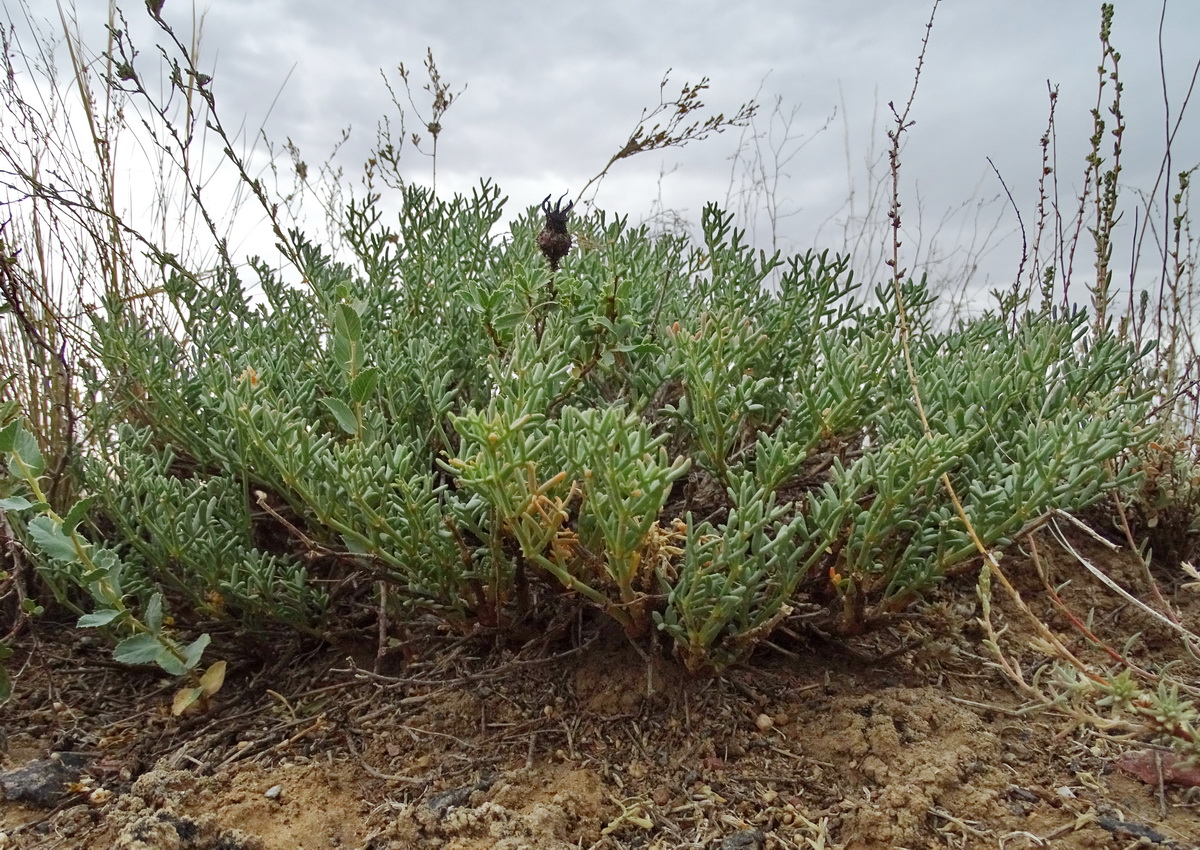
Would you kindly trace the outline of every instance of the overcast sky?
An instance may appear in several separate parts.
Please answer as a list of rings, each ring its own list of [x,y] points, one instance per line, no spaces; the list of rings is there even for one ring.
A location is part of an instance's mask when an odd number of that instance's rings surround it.
[[[779,243],[784,249],[843,248],[846,216],[865,211],[871,170],[880,178],[889,103],[907,100],[931,4],[914,0],[691,0],[501,3],[487,0],[393,3],[358,0],[210,0],[203,12],[202,65],[213,68],[218,104],[227,122],[264,127],[270,138],[294,140],[311,166],[323,160],[347,126],[352,134],[338,161],[356,175],[383,116],[396,117],[380,70],[398,87],[397,63],[410,67],[418,104],[424,111],[422,61],[428,47],[453,91],[468,87],[444,118],[439,150],[438,191],[467,191],[483,176],[497,180],[514,209],[537,203],[547,194],[577,193],[629,136],[643,108],[657,103],[662,75],[671,68],[670,96],[684,83],[711,78],[706,104],[729,115],[751,97],[761,104],[755,129],[785,148],[778,190]],[[1096,97],[1100,4],[1091,0],[944,0],[938,10],[904,153],[905,213],[911,251],[936,237],[951,266],[988,244],[978,282],[1010,283],[1021,250],[1014,215],[989,164],[992,159],[1032,228],[1049,84],[1058,85],[1058,165],[1065,203],[1079,185]],[[657,202],[695,222],[705,201],[736,204],[733,155],[747,139],[735,129],[708,141],[618,163],[595,199],[599,206],[644,220]],[[1126,120],[1124,184],[1149,190],[1158,174],[1166,134],[1159,50],[1161,4],[1155,0],[1117,0],[1113,43],[1120,50]],[[1170,107],[1178,111],[1200,54],[1200,2],[1169,0],[1161,34]],[[1177,137],[1173,171],[1200,163],[1199,103]],[[191,4],[166,0],[163,16],[186,37],[193,26]],[[102,33],[103,2],[79,2],[80,30]],[[141,3],[130,0],[127,10],[135,38],[154,37]],[[428,182],[430,161],[410,150],[405,153],[408,178]],[[744,220],[760,245],[769,247],[771,233],[762,217]],[[778,98],[782,116],[795,116],[787,133],[771,116]],[[32,0],[34,10],[54,15],[51,0]],[[1132,196],[1124,227],[1132,225]]]

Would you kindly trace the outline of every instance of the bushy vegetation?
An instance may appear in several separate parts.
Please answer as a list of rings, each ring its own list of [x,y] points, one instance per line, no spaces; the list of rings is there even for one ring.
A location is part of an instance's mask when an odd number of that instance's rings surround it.
[[[893,131],[890,281],[855,282],[849,258],[813,252],[788,257],[755,251],[728,212],[706,207],[697,240],[657,233],[596,209],[570,220],[575,250],[552,264],[537,249],[543,214],[531,207],[497,235],[507,201],[490,181],[451,199],[409,182],[398,186],[400,214],[390,221],[372,181],[399,154],[387,143],[368,164],[368,193],[334,208],[344,244],[335,248],[287,226],[261,181],[249,179],[217,118],[211,85],[176,39],[170,85],[201,102],[252,196],[263,202],[290,268],[234,264],[211,216],[217,262],[205,271],[124,224],[111,198],[49,190],[26,173],[27,203],[93,222],[97,302],[69,315],[10,240],[0,280],[8,306],[10,375],[0,448],[10,460],[1,503],[14,540],[5,589],[12,634],[50,603],[113,638],[118,659],[193,677],[181,707],[216,690],[224,667],[197,672],[211,634],[237,631],[268,644],[279,627],[324,639],[370,633],[385,650],[418,618],[515,641],[564,635],[584,616],[614,622],[635,643],[667,645],[690,671],[719,672],[744,659],[786,623],[852,636],[911,610],[947,577],[981,565],[1057,512],[1079,512],[1115,495],[1149,505],[1167,477],[1140,475],[1145,447],[1181,422],[1172,406],[1191,363],[1175,343],[1164,360],[1142,313],[1112,319],[1110,197],[1097,218],[1093,311],[1058,305],[1055,267],[1039,264],[988,312],[957,322],[938,321],[938,300],[900,267],[898,166],[907,108]],[[723,116],[688,124],[704,86],[686,86],[664,128],[631,136],[632,152],[685,142],[722,128]],[[134,99],[147,98],[132,50],[117,31],[106,84]],[[1088,173],[1097,185],[1114,186],[1119,166],[1103,171],[1101,121]],[[187,150],[192,136],[161,136]],[[1171,456],[1177,475],[1190,448]],[[430,56],[433,92],[444,90]],[[451,99],[434,102],[438,120]]]
[[[82,576],[65,569],[74,553],[33,534],[45,575],[67,600],[66,578],[88,587],[103,573],[141,604],[253,628],[275,621],[320,634],[387,599],[391,619],[429,610],[462,629],[482,626],[520,637],[565,624],[578,602],[605,613],[635,638],[661,631],[690,669],[720,669],[743,657],[801,602],[823,608],[822,627],[855,632],[915,601],[978,551],[938,481],[947,473],[965,495],[962,506],[985,546],[1001,546],[1050,509],[1081,510],[1127,479],[1110,463],[1145,440],[1146,394],[1136,388],[1139,353],[1110,335],[1090,336],[1084,314],[1033,313],[1014,325],[992,314],[938,333],[927,319],[932,302],[914,282],[905,294],[913,355],[933,433],[926,435],[913,411],[897,341],[897,317],[888,291],[857,299],[844,260],[811,254],[786,259],[755,254],[720,209],[705,210],[702,244],[692,245],[595,213],[575,224],[583,247],[555,274],[536,250],[537,214],[520,217],[505,240],[488,236],[502,214],[500,190],[485,183],[471,196],[445,201],[409,186],[397,225],[386,227],[370,202],[352,211],[355,266],[338,263],[295,233],[305,286],[286,286],[260,265],[254,299],[234,273],[204,286],[178,272],[163,282],[169,313],[106,302],[90,327],[97,360],[87,378],[93,445],[79,463],[95,548]],[[102,599],[85,624],[114,624],[122,608]],[[84,512],[66,520],[35,518],[54,536],[74,529]]]

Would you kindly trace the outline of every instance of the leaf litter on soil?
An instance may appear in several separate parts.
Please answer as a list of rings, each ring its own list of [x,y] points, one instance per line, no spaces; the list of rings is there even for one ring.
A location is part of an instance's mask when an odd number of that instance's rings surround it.
[[[573,643],[498,648],[486,639],[415,629],[408,662],[373,670],[374,646],[279,646],[271,652],[229,658],[226,684],[206,714],[171,716],[172,682],[109,662],[106,648],[68,628],[45,624],[16,684],[14,701],[3,707],[4,771],[16,770],[51,753],[72,753],[85,760],[82,777],[46,809],[17,800],[0,803],[0,847],[237,850],[455,848],[699,848],[1054,847],[1198,846],[1197,792],[1186,784],[1157,783],[1149,742],[1115,740],[1053,709],[1033,710],[987,662],[969,581],[946,587],[922,612],[848,644],[797,633],[720,678],[693,678],[667,657],[645,656],[605,626],[580,618]],[[1079,610],[1105,612],[1096,619],[1113,639],[1142,631],[1143,663],[1162,663],[1179,655],[1178,643],[1084,575],[1060,591]],[[1044,664],[1018,615],[997,599],[994,615],[1008,625],[1006,650],[1029,671]],[[1033,570],[1016,565],[1028,601],[1074,648],[1083,642],[1039,594]],[[1099,548],[1090,555],[1119,577],[1128,566]],[[1177,590],[1175,604],[1185,616],[1199,607],[1193,592]]]

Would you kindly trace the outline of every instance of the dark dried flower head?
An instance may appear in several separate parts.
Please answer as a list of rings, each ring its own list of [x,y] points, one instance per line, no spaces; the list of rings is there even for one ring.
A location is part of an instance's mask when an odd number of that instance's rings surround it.
[[[572,201],[563,208],[562,203],[565,194],[559,198],[554,207],[549,206],[550,194],[543,200],[542,209],[545,215],[545,223],[537,239],[539,248],[548,261],[552,270],[557,270],[559,263],[569,252],[572,246],[572,240],[567,228],[567,224],[573,205]]]

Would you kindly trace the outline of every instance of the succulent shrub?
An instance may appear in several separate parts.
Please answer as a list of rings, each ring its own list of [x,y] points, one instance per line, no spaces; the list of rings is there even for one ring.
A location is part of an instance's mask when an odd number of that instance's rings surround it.
[[[842,259],[823,252],[785,257],[754,252],[726,212],[707,207],[698,241],[656,235],[598,211],[572,221],[578,250],[549,265],[538,249],[539,210],[531,208],[496,239],[505,199],[486,182],[469,195],[446,200],[410,185],[397,221],[386,226],[374,196],[350,206],[347,237],[354,257],[336,259],[294,232],[302,280],[289,283],[258,262],[251,281],[231,272],[204,286],[181,274],[164,281],[168,319],[135,303],[108,303],[96,318],[90,430],[97,438],[83,466],[91,536],[127,569],[122,592],[137,608],[168,603],[197,621],[231,619],[252,628],[280,622],[316,635],[375,614],[384,588],[390,623],[430,612],[452,626],[521,636],[561,627],[581,605],[613,620],[635,641],[657,631],[692,670],[720,670],[744,657],[802,604],[826,628],[852,633],[912,605],[977,553],[940,480],[949,475],[982,542],[1003,547],[1048,509],[1080,510],[1129,478],[1119,459],[1147,438],[1138,375],[1140,352],[1090,330],[1083,313],[1040,313],[1014,325],[990,314],[938,331],[928,317],[932,300],[918,281],[906,288],[914,365],[933,433],[926,434],[914,410],[891,292],[861,293]],[[42,567],[53,579],[64,566],[48,557]]]

